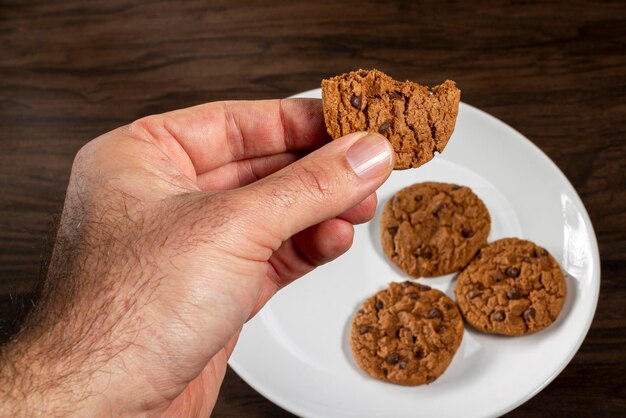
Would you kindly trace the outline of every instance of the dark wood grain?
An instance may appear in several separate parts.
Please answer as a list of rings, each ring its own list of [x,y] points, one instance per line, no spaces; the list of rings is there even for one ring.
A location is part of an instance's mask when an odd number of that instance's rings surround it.
[[[0,330],[5,337],[10,332],[20,310],[29,306],[29,294],[35,286],[51,220],[62,203],[73,155],[84,143],[99,134],[144,115],[213,100],[277,98],[319,86],[321,79],[350,69],[376,67],[398,78],[433,84],[450,77],[463,89],[463,100],[489,112],[522,132],[551,157],[574,185],[588,209],[599,240],[602,263],[602,287],[596,316],[585,342],[569,366],[545,390],[507,416],[513,417],[570,416],[589,417],[622,415],[626,409],[626,203],[626,2],[574,1],[559,3],[517,2],[380,2],[372,1],[320,2],[297,0],[288,2],[194,1],[0,1]],[[214,417],[270,417],[292,416],[267,401],[229,370]]]

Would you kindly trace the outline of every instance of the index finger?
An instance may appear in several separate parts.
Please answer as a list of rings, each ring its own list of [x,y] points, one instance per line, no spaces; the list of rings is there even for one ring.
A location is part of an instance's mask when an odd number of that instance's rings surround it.
[[[320,99],[282,99],[280,100],[246,101],[226,101],[209,103],[152,116],[138,120],[133,124],[148,132],[153,140],[176,162],[182,162],[184,152],[192,164],[197,175],[207,172],[230,162],[272,155],[283,152],[316,149],[331,140],[325,129],[322,105]]]

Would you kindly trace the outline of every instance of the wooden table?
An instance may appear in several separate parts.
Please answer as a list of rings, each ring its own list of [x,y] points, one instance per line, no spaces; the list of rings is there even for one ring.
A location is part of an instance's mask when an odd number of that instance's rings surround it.
[[[626,3],[577,1],[558,4],[487,2],[474,1],[452,6],[435,2],[314,1],[298,0],[272,5],[265,1],[186,1],[182,2],[123,0],[91,1],[0,1],[0,317],[4,339],[10,333],[37,280],[40,262],[52,217],[61,206],[73,156],[83,144],[99,134],[148,114],[215,100],[277,98],[319,86],[322,78],[352,69],[377,67],[400,79],[413,79],[429,85],[451,78],[463,89],[463,100],[494,115],[523,133],[552,158],[573,184],[590,213],[600,245],[602,261],[602,286],[596,316],[586,340],[571,364],[546,389],[508,416],[618,416],[626,411],[626,183]],[[267,401],[229,370],[214,417],[270,417],[292,416]]]

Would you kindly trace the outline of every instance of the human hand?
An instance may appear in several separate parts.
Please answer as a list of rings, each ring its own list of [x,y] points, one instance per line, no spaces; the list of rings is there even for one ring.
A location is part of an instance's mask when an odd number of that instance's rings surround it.
[[[0,414],[29,415],[129,415],[208,416],[213,408],[229,357],[241,328],[280,288],[346,251],[351,246],[354,224],[370,220],[377,204],[374,192],[389,175],[394,164],[390,143],[378,134],[352,134],[327,144],[320,100],[290,99],[279,101],[213,103],[144,118],[102,136],[85,145],[76,156],[52,257],[39,301],[19,335],[1,351],[0,389],[6,402]]]

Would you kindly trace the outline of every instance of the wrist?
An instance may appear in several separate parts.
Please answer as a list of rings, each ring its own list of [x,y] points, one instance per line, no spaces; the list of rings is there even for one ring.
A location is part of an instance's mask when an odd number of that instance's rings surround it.
[[[86,254],[79,251],[85,240],[100,242],[108,237],[98,235],[85,238],[86,231],[73,235],[67,229],[69,225],[62,222],[46,279],[39,298],[17,338],[0,348],[0,416],[30,417],[41,416],[142,416],[161,407],[167,402],[152,386],[145,374],[147,361],[150,344],[137,341],[138,334],[148,328],[137,308],[140,291],[134,286],[136,278],[127,274],[134,266],[107,263],[102,260],[117,258],[111,254],[124,250],[114,246],[91,246],[91,252]],[[90,234],[95,235],[90,225]],[[124,276],[128,281],[118,279]]]
[[[86,375],[76,365],[66,361],[61,362],[48,358],[44,347],[28,344],[19,340],[10,343],[5,346],[0,354],[0,397],[4,400],[0,406],[0,416],[27,417],[81,415],[81,411],[90,411],[89,415],[100,416],[104,415],[106,406],[95,400]]]
[[[135,380],[137,374],[131,374],[135,363],[127,356],[111,356],[96,349],[91,352],[76,350],[68,340],[68,335],[58,338],[61,335],[53,330],[41,336],[23,335],[0,349],[0,416],[26,417],[87,416],[114,416],[119,417],[148,415],[150,411],[157,410],[165,401],[154,394],[150,387]]]

